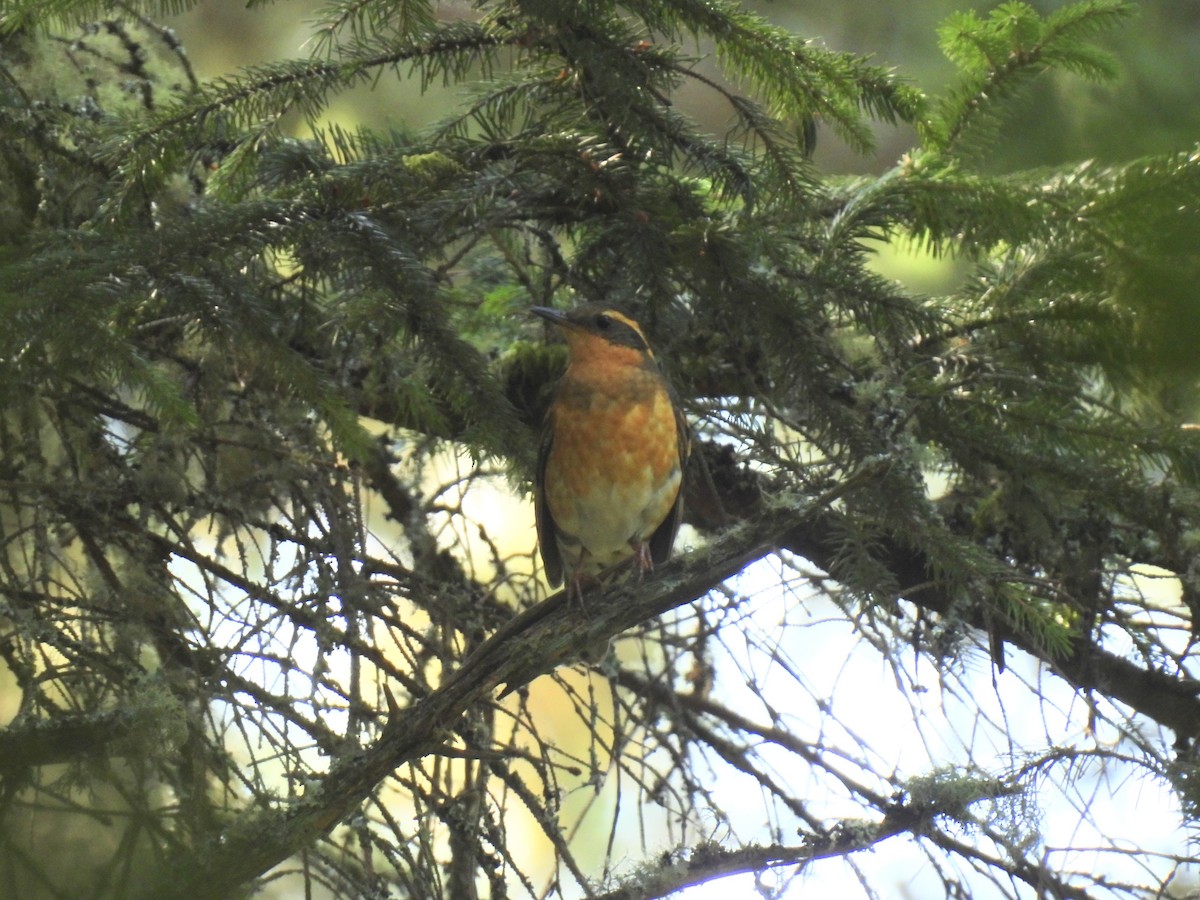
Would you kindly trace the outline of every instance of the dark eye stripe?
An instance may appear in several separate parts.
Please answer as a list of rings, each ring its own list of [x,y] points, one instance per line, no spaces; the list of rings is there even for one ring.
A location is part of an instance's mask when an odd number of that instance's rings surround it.
[[[650,353],[649,345],[636,322],[617,310],[600,308],[592,305],[578,308],[568,314],[568,318],[579,326],[616,345],[632,348],[639,351]]]
[[[597,316],[597,325],[602,317],[607,324],[597,328],[598,333],[602,334],[606,340],[621,346],[626,346],[643,351],[649,351],[648,344],[638,325],[632,320],[617,311],[606,311]]]
[[[621,346],[627,346],[638,350],[649,351],[648,344],[638,328],[618,319],[612,319],[608,328],[600,332],[606,340]]]

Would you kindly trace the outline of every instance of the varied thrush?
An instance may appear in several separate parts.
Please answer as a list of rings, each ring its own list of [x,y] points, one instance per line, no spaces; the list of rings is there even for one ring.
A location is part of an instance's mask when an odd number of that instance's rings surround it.
[[[684,470],[690,447],[687,423],[638,323],[626,315],[602,304],[588,304],[564,313],[547,307],[534,307],[531,312],[561,327],[568,345],[569,362],[547,414],[537,463],[535,500],[538,541],[547,577],[552,587],[567,579],[571,589],[579,593],[583,582],[595,580],[629,559],[643,574],[668,558],[681,520]]]

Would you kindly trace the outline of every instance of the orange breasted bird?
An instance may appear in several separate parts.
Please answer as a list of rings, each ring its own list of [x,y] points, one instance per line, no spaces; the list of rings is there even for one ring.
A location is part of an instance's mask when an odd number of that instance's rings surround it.
[[[579,593],[581,586],[629,559],[643,574],[669,557],[682,515],[683,476],[689,449],[688,427],[640,326],[624,313],[601,304],[588,304],[566,312],[535,306],[531,312],[559,326],[566,338],[570,360],[547,414],[538,458],[535,499],[538,540],[547,578],[553,587],[566,579],[570,589]]]

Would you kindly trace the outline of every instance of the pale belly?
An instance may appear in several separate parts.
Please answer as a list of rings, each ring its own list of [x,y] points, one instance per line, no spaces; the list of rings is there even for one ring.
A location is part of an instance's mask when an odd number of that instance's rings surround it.
[[[621,485],[599,482],[595,489],[555,508],[552,501],[552,513],[560,527],[559,548],[567,572],[594,575],[631,557],[636,546],[650,537],[670,512],[679,489],[681,474],[677,465],[665,478],[656,477],[648,466],[639,477]],[[564,523],[571,523],[572,529],[563,527]]]

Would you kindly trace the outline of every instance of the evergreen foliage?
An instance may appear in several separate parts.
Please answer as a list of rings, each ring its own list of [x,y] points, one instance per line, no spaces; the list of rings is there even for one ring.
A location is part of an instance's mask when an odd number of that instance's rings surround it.
[[[7,0],[0,17],[0,892],[10,896],[230,897],[282,883],[326,897],[653,896],[732,871],[814,872],[901,833],[948,891],[1015,896],[1137,896],[1175,889],[1187,875],[1184,835],[1196,822],[1198,453],[1195,407],[1200,159],[1195,150],[1108,166],[996,173],[986,163],[1010,102],[1031,79],[1053,71],[1106,80],[1116,67],[1093,39],[1132,14],[1120,0],[1084,0],[1043,15],[1023,2],[951,17],[938,35],[958,79],[932,98],[890,70],[778,28],[733,0],[487,0],[457,21],[423,0],[337,0],[314,27],[313,53],[201,82],[163,17],[190,4]],[[684,402],[697,437],[688,493],[689,550],[646,580],[590,591],[583,612],[536,578],[532,524],[498,523],[489,507],[528,490],[539,418],[563,359],[524,310],[599,300],[625,306],[645,327]],[[806,611],[853,628],[921,722],[967,717],[977,736],[929,740],[929,764],[916,772],[857,740],[805,664]],[[1111,771],[1170,787],[1182,812],[1179,843],[1129,868],[1122,838],[1090,835],[1101,805],[1078,784]],[[421,132],[334,128],[321,115],[340,92],[384,79],[475,86],[457,109]],[[816,130],[868,149],[876,122],[910,125],[919,143],[879,177],[830,178],[811,161]],[[962,282],[942,295],[922,295],[877,274],[869,248],[898,240],[963,262]],[[1041,711],[1043,741],[1010,738],[978,697],[987,646],[995,690]],[[676,102],[683,86],[702,88],[729,111],[726,131],[706,132]],[[1040,829],[1052,802],[1071,808],[1081,824],[1073,855],[1052,850]],[[726,809],[713,772],[761,792],[752,827]],[[86,846],[70,870],[46,864],[45,844]],[[611,814],[611,831],[597,837],[580,822],[593,804]],[[571,743],[549,722],[555,698],[582,737]],[[583,650],[621,635],[602,665],[576,663]],[[1179,599],[1146,593],[1148,578],[1175,585]]]

